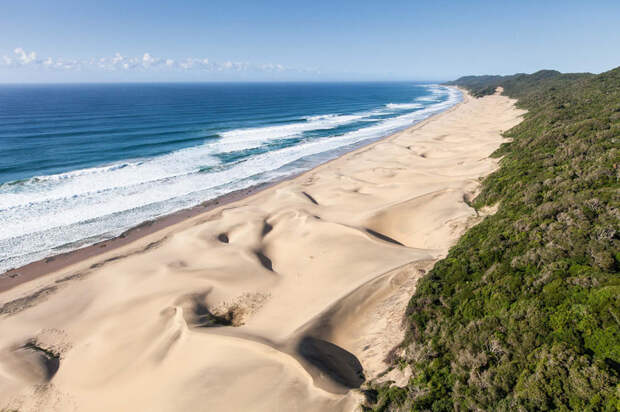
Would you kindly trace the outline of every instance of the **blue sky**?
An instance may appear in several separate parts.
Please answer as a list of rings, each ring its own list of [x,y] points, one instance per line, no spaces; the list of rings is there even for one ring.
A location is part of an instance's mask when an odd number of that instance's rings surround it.
[[[335,1],[246,1],[190,0],[184,1],[102,0],[9,0],[2,2],[0,22],[0,82],[173,81],[352,80],[443,80],[469,74],[508,74],[548,68],[568,72],[602,72],[620,64],[620,1],[440,1]]]

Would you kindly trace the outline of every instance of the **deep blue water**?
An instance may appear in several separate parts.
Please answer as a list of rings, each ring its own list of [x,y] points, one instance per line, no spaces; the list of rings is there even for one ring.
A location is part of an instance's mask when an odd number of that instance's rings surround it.
[[[302,171],[370,141],[411,125],[456,103],[460,98],[458,91],[431,84],[403,82],[399,83],[229,84],[152,84],[0,86],[0,272],[63,251],[113,236],[139,223],[238,189]]]

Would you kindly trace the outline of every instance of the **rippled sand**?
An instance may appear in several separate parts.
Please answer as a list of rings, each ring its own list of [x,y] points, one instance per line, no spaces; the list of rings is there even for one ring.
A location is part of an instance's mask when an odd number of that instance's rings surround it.
[[[417,279],[443,256],[468,226],[481,219],[465,202],[475,194],[481,178],[497,168],[497,161],[488,157],[504,141],[499,132],[518,124],[522,112],[506,97],[496,95],[478,99],[466,98],[462,104],[413,127],[239,201],[201,214],[146,236],[127,245],[15,287],[0,295],[0,407],[28,410],[89,411],[334,411],[355,409],[361,398],[355,387],[386,369],[385,355],[403,338],[402,316]]]

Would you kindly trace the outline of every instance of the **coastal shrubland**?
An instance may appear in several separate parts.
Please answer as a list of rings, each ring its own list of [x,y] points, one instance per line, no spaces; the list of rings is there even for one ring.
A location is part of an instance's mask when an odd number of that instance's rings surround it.
[[[395,367],[411,368],[412,374],[406,386],[368,383],[366,409],[375,411],[526,410],[620,410],[620,183],[620,67],[602,74],[564,74],[548,70],[510,76],[467,76],[452,82],[479,98],[492,93],[501,86],[505,95],[517,99],[517,106],[528,111],[521,123],[503,134],[511,140],[493,154],[501,159],[499,169],[484,180],[481,192],[472,202],[474,208],[497,205],[498,211],[468,231],[441,261],[419,283],[406,312],[407,337],[390,358]]]

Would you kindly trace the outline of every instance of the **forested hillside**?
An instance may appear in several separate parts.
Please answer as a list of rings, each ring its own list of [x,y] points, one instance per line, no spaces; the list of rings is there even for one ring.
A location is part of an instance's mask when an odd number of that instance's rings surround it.
[[[620,411],[620,200],[620,67],[602,74],[565,74],[546,70],[529,75],[464,77],[451,83],[465,88],[478,97],[493,93],[501,85],[505,95],[518,99],[518,106],[529,111],[523,122],[504,134],[513,141],[504,144],[493,156],[502,157],[500,169],[487,178],[473,206],[499,205],[498,211],[467,232],[445,258],[420,281],[407,309],[408,333],[393,367],[412,368],[412,377],[405,387],[369,384],[367,409],[378,411],[430,410],[435,411],[599,410]]]

